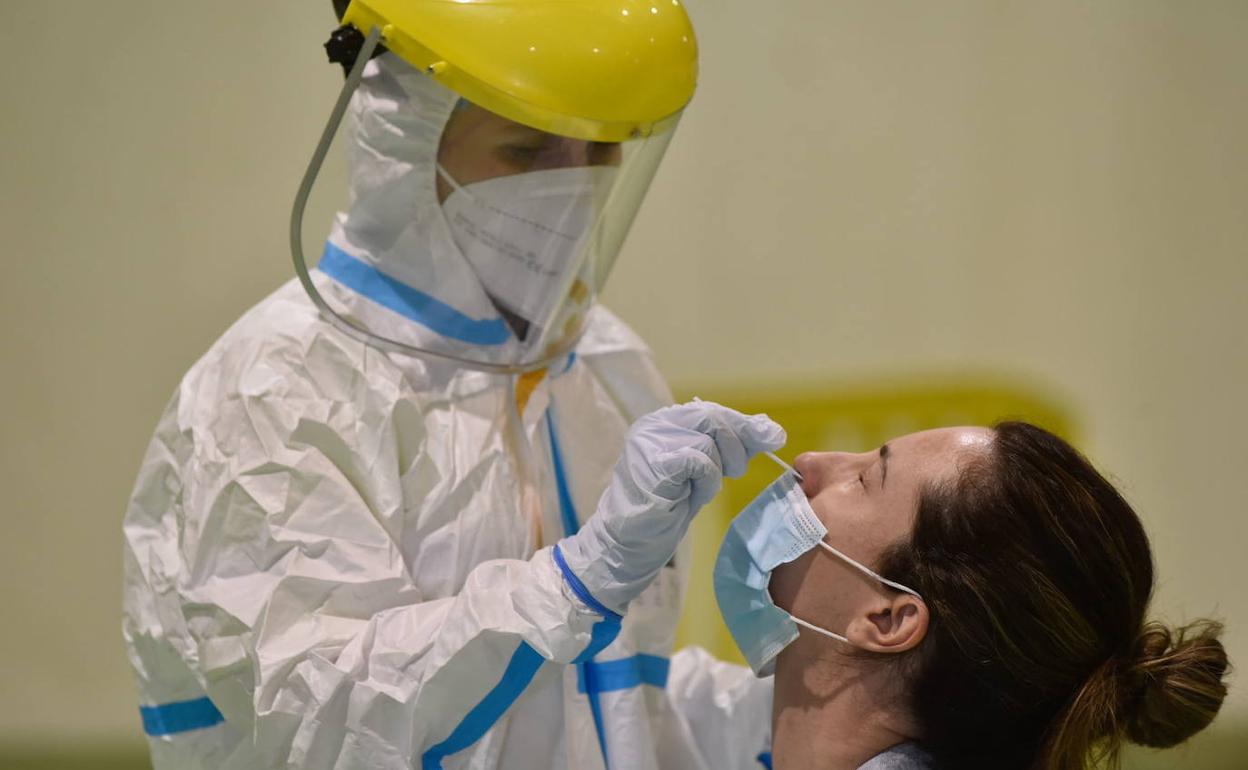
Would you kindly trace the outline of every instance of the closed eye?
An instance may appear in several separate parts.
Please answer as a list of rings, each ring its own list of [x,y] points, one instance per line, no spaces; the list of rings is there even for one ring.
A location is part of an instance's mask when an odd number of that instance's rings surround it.
[[[506,145],[503,149],[506,154],[512,158],[523,161],[533,161],[544,148],[540,146],[512,145]]]

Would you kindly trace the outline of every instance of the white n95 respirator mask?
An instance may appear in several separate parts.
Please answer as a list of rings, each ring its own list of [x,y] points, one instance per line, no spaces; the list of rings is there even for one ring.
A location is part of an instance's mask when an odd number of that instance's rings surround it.
[[[527,324],[543,322],[565,296],[581,265],[577,257],[618,171],[614,166],[588,166],[547,169],[497,177],[462,186],[439,164],[438,173],[453,189],[442,205],[454,242],[475,272],[484,289],[498,305]]]
[[[736,644],[756,675],[762,677],[774,674],[775,660],[779,653],[797,638],[799,625],[842,642],[852,644],[846,637],[795,617],[774,604],[768,589],[772,570],[819,546],[864,574],[894,589],[920,597],[917,592],[883,577],[824,542],[827,530],[817,517],[793,473],[787,471],[741,511],[733,521],[721,545],[713,572],[713,585],[721,614]]]

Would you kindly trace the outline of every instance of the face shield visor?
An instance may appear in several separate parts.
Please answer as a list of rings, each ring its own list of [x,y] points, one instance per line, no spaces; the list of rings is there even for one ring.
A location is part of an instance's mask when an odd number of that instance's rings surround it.
[[[485,371],[520,372],[544,367],[568,354],[584,329],[588,312],[607,279],[672,136],[696,75],[696,50],[682,8],[675,29],[690,54],[683,95],[679,89],[662,99],[629,97],[624,83],[654,83],[653,73],[627,70],[580,73],[562,55],[552,60],[566,62],[556,70],[527,72],[515,62],[493,77],[475,77],[439,58],[378,16],[387,3],[356,1],[343,20],[369,26],[339,99],[296,201],[291,233],[296,269],[307,292],[330,322],[353,337],[387,351],[430,357]],[[456,97],[439,137],[427,186],[439,209],[435,247],[442,262],[424,280],[417,268],[408,282],[457,311],[455,299],[438,295],[437,281],[449,271],[464,271],[486,302],[464,302],[476,314],[471,320],[501,331],[484,344],[465,344],[443,339],[416,340],[331,307],[310,277],[300,242],[302,209],[320,164],[383,28],[385,46],[415,68],[417,77],[432,77]],[[578,28],[588,20],[566,12],[569,7],[621,15],[618,6],[591,0],[552,5]],[[510,43],[517,51],[564,38],[547,18],[531,36]],[[408,2],[394,5],[394,12],[427,6],[447,13],[457,4]],[[504,2],[466,5],[493,13],[524,5]],[[409,19],[418,28],[457,32],[446,16],[438,26]],[[484,41],[494,64],[504,46]],[[549,85],[529,94],[521,87],[544,81]],[[634,34],[614,44],[625,54]],[[523,75],[512,88],[502,89],[517,72]],[[543,96],[557,95],[557,111]],[[456,40],[475,39],[462,28]],[[644,101],[652,102],[649,113],[636,107]]]
[[[461,99],[446,126],[438,150],[437,191],[443,214],[455,245],[525,352],[538,356],[557,354],[576,341],[589,308],[603,287],[671,137],[671,129],[657,135],[618,142],[593,141],[552,134],[503,117]]]

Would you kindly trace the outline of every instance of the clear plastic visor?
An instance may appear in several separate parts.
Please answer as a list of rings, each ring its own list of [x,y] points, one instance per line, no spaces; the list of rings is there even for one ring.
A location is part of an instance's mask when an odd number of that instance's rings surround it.
[[[448,121],[438,147],[437,195],[455,245],[516,338],[525,361],[552,356],[573,345],[583,327],[586,313],[605,283],[673,132],[619,143],[594,142],[552,134],[510,120],[461,99]]]

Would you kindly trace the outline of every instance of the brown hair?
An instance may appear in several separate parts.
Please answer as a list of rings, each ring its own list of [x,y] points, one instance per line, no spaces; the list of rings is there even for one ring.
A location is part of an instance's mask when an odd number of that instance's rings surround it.
[[[1076,450],[1056,436],[1025,422],[997,424],[990,451],[963,468],[955,481],[926,490],[921,497],[911,540],[890,549],[881,565],[881,573],[917,589],[932,613],[927,637],[903,663],[924,744],[941,767],[1034,770],[1078,770],[1102,761],[1114,767],[1123,739],[1155,748],[1176,745],[1211,723],[1225,696],[1228,662],[1216,623],[1202,620],[1175,631],[1145,619],[1154,581],[1149,542],[1137,515],[1117,491]]]

